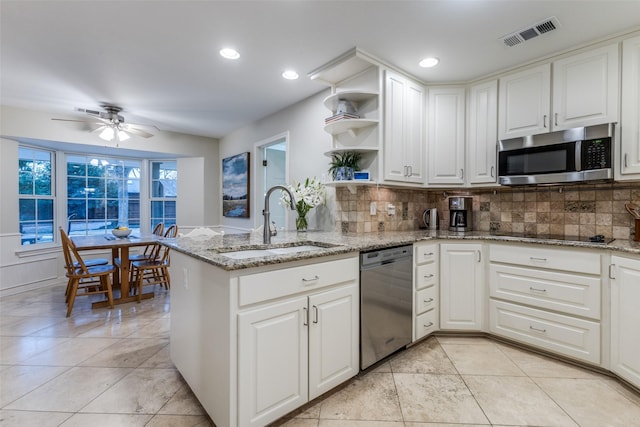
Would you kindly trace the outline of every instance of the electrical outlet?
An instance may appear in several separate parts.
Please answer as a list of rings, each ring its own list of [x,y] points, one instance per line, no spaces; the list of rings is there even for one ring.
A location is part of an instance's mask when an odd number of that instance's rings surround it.
[[[391,216],[395,215],[396,211],[395,205],[389,204],[387,206],[387,214]]]
[[[370,215],[376,215],[377,209],[376,202],[371,202],[370,205]]]

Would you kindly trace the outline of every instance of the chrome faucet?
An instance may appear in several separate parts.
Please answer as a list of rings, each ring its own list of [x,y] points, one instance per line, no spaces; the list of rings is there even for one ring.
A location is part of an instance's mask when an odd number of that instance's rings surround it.
[[[271,194],[274,190],[279,189],[287,192],[289,196],[290,200],[290,206],[291,210],[295,210],[295,199],[292,193],[289,189],[284,186],[280,185],[276,185],[267,190],[265,197],[263,214],[264,218],[263,237],[263,244],[271,244],[271,237],[276,234],[275,229],[272,233],[270,226],[269,198]]]

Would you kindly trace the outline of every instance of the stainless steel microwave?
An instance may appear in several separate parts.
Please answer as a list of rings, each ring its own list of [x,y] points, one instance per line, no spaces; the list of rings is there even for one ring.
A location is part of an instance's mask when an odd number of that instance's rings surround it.
[[[615,125],[607,124],[577,128],[499,141],[498,158],[499,183],[503,185],[527,185],[609,180],[613,179],[613,140]]]

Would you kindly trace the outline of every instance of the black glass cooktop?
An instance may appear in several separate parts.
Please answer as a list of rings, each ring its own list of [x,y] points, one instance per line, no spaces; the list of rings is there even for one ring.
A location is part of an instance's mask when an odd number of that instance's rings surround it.
[[[491,233],[492,235],[524,238],[547,239],[568,241],[597,243],[606,244],[610,243],[615,239],[606,237],[602,235],[588,236],[588,237],[557,234],[534,234],[524,233],[502,232],[497,231]]]

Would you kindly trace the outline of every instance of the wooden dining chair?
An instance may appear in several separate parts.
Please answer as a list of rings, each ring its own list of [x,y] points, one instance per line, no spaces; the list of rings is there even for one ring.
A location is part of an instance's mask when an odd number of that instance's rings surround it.
[[[111,276],[116,270],[113,265],[105,264],[88,266],[89,261],[85,262],[79,254],[73,242],[68,236],[62,228],[60,228],[61,242],[65,261],[66,275],[68,279],[67,292],[67,312],[66,317],[70,317],[76,296],[83,296],[97,294],[106,294],[110,307],[113,308],[113,296],[111,282]]]
[[[133,282],[132,262],[137,261],[149,260],[155,258],[157,250],[157,244],[150,244],[145,246],[143,252],[138,254],[129,254],[129,269],[130,273],[129,277],[130,283]],[[159,236],[163,236],[164,228],[164,223],[158,223],[153,229],[152,234]],[[114,258],[114,264],[118,270],[121,268],[121,258]]]
[[[136,261],[132,262],[132,274],[133,278],[132,283],[135,283],[134,292],[137,292],[139,303],[141,300],[143,286],[150,285],[163,285],[167,290],[170,289],[170,275],[169,271],[170,263],[170,247],[158,244],[154,259]],[[175,238],[178,233],[178,228],[175,224],[168,227],[164,234],[164,238]]]

